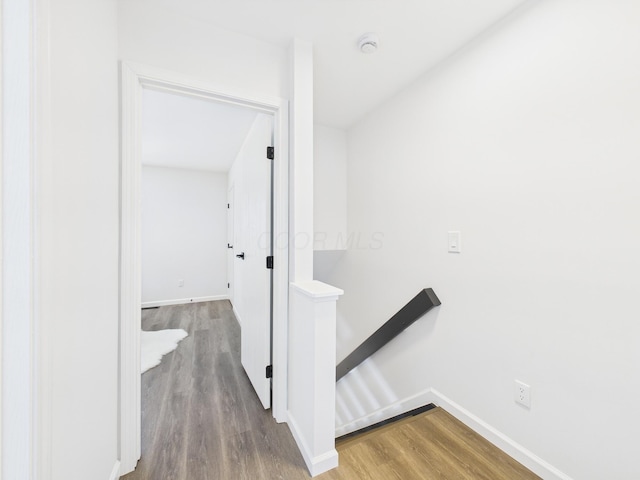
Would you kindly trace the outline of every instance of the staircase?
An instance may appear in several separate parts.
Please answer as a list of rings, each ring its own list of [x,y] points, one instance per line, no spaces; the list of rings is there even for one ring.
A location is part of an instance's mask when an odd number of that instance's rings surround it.
[[[419,292],[404,306],[365,340],[350,354],[336,366],[336,438],[364,428],[369,428],[389,419],[411,414],[421,407],[431,402],[419,397],[410,402],[398,402],[383,376],[379,372],[374,361],[365,361],[382,349],[406,329],[441,303],[433,289],[425,288]]]
[[[373,363],[365,361],[429,311],[442,304],[433,290],[428,288],[421,291],[399,311],[370,336],[336,367],[336,377],[338,384],[336,399],[336,447],[340,460],[338,468],[322,474],[319,478],[330,480],[358,479],[381,480],[396,478],[406,480],[432,478],[474,480],[480,479],[503,480],[531,480],[540,478],[434,403],[437,399],[436,393],[428,390],[411,398],[400,400],[393,398],[384,378]],[[352,420],[345,424],[342,414],[346,412]],[[361,416],[353,420],[354,414]]]

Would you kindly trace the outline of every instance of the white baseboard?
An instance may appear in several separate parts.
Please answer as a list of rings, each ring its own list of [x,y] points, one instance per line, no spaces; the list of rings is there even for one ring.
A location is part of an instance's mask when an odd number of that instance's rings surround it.
[[[120,461],[116,460],[115,464],[109,477],[108,480],[119,480],[120,474]]]
[[[412,396],[380,409],[336,428],[336,437],[347,434],[428,404],[433,403],[442,408],[464,424],[533,472],[546,480],[572,480],[570,477],[522,446],[433,388],[422,391]]]
[[[232,303],[232,310],[237,321],[240,326],[242,325],[242,323],[241,318],[234,305]]]
[[[338,454],[335,448],[320,455],[314,456],[304,439],[295,420],[289,411],[288,416],[287,424],[302,455],[311,476],[314,477],[330,470],[338,466]]]
[[[435,389],[431,389],[435,404],[441,407],[460,421],[490,442],[539,476],[547,480],[573,480],[569,476],[554,467],[536,455],[479,418],[450,399]]]
[[[165,300],[145,302],[142,302],[142,308],[158,307],[162,306],[177,305],[193,303],[213,301],[224,300],[228,300],[230,296],[226,295],[218,295],[214,296],[196,297],[177,299]]]

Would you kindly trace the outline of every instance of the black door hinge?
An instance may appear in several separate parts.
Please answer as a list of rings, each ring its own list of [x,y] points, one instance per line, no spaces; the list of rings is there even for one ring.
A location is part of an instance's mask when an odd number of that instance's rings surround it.
[[[272,146],[268,146],[267,149],[267,159],[273,160],[274,158],[274,147]]]
[[[273,374],[273,369],[272,365],[268,365],[266,368],[265,375],[266,373],[266,378],[272,378]]]
[[[273,265],[274,257],[272,256],[267,256],[266,259],[266,268],[269,269],[273,269]]]
[[[230,283],[228,283],[227,286],[227,288],[230,288]]]
[[[228,202],[227,206],[228,210],[230,208],[230,204]]]

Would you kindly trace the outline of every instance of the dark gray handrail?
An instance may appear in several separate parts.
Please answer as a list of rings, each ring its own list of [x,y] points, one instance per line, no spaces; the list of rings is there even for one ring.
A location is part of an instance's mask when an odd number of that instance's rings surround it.
[[[367,358],[384,346],[391,340],[434,307],[442,304],[432,289],[428,288],[423,290],[369,337],[336,367],[336,381],[340,380],[346,374],[361,363]]]

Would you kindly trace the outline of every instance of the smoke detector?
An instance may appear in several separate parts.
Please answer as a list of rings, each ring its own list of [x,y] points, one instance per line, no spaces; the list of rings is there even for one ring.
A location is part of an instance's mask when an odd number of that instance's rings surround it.
[[[373,33],[366,33],[359,38],[358,43],[359,48],[361,52],[368,54],[374,53],[378,47],[378,36]]]

